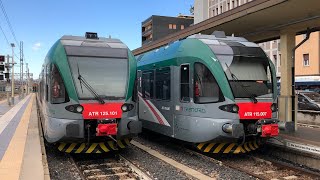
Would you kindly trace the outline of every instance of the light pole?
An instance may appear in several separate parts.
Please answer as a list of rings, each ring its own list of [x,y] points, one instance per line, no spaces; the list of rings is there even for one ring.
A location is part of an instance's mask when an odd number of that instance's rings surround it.
[[[14,93],[15,89],[14,84],[14,50],[15,44],[13,43],[11,43],[12,51],[12,87],[11,91],[12,89],[11,100],[13,106],[14,104]]]

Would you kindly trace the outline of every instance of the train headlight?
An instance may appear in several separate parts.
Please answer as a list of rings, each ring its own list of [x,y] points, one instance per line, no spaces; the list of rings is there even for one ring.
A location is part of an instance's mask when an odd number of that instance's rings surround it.
[[[125,103],[124,106],[123,104],[121,108],[123,112],[126,112],[128,109],[128,107]]]
[[[239,107],[237,105],[233,105],[232,110],[233,111],[231,112],[238,113],[239,109]]]
[[[76,107],[76,110],[78,113],[82,113],[83,109],[83,107],[81,105]]]
[[[219,110],[220,109],[224,111],[234,113],[238,113],[239,109],[239,106],[235,104],[229,104],[225,105],[219,106]]]
[[[134,105],[132,104],[125,104],[127,103],[123,104],[121,107],[121,110],[124,112],[131,111],[134,107]]]
[[[276,103],[273,103],[270,108],[271,108],[272,112],[276,112],[278,110],[277,105]]]

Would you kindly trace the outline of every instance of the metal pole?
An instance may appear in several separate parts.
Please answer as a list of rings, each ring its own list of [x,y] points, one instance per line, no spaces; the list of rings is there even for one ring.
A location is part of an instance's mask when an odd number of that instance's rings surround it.
[[[19,98],[22,99],[23,93],[22,78],[23,73],[22,70],[22,43],[20,40],[20,81],[19,94]]]
[[[11,101],[13,106],[14,104],[14,89],[15,91],[14,82],[14,47],[15,47],[14,43],[11,43],[12,51],[12,88]]]
[[[26,90],[27,96],[29,93],[29,72],[28,63],[26,63],[26,71],[27,77],[27,81],[26,86],[27,84]]]
[[[9,107],[11,105],[10,98],[9,90],[8,92],[6,87],[6,89],[7,93],[6,91],[7,96],[7,100]],[[9,58],[10,58],[8,54],[7,57],[7,64],[8,66],[7,71],[9,74],[9,69],[10,65],[9,62]],[[9,82],[7,79],[7,87],[9,87]],[[8,79],[10,79],[9,77]]]
[[[21,70],[22,76],[22,80],[21,84],[22,82],[21,86],[22,84],[23,97],[24,99],[25,93],[24,88],[25,90],[24,83],[24,79],[23,81],[24,77],[23,79],[24,74],[23,70],[24,62],[23,64],[24,57],[23,44],[23,40],[21,45],[22,51],[22,59]]]

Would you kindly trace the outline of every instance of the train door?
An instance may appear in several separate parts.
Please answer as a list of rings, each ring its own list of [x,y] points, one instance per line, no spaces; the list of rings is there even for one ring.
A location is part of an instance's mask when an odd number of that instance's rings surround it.
[[[160,133],[170,136],[172,135],[173,117],[172,111],[171,92],[171,88],[173,83],[171,79],[171,67],[164,67],[166,68],[161,68],[153,70],[142,71],[141,76],[141,86],[139,94],[139,119],[141,119],[143,123],[143,127],[147,128]]]

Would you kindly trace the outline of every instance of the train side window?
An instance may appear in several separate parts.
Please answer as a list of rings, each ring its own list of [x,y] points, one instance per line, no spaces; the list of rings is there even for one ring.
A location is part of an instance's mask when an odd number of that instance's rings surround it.
[[[200,63],[195,63],[194,66],[194,82],[195,80],[194,87],[194,102],[197,103],[213,103],[223,101],[223,98],[222,93],[212,73],[211,72],[204,64]]]
[[[63,103],[67,101],[68,101],[66,94],[66,91],[65,86],[62,79],[60,74],[59,71],[55,65],[52,65],[51,74],[51,96],[50,94],[51,99],[51,103],[54,104]]]
[[[183,102],[190,102],[190,98],[189,91],[190,93],[189,82],[189,64],[185,64],[180,66],[180,101]]]
[[[147,72],[143,72],[142,75],[142,97],[145,98],[153,99],[154,95],[154,89],[153,91],[154,87],[154,71],[149,71]]]
[[[48,64],[45,69],[45,74],[46,78],[45,85],[45,98],[48,103],[49,100],[49,82],[50,84],[49,80],[50,66],[50,64]]]
[[[157,69],[156,72],[156,99],[161,100],[170,100],[170,77],[171,79],[170,73],[170,69],[169,67],[167,68]]]

